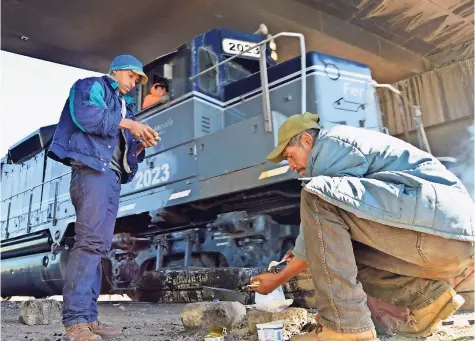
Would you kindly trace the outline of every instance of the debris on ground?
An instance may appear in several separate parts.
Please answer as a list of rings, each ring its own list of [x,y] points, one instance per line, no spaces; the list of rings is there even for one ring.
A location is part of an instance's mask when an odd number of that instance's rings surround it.
[[[247,316],[248,332],[254,335],[257,331],[256,325],[276,321],[283,321],[284,325],[283,332],[284,339],[286,339],[292,335],[298,335],[305,325],[314,323],[316,328],[315,315],[310,313],[306,309],[300,308],[288,308],[281,312],[272,313],[256,310],[252,310],[248,312]]]
[[[118,305],[114,306],[115,302],[99,302],[99,317],[102,322],[118,328],[122,328],[123,335],[110,341],[147,341],[151,340],[158,341],[204,341],[205,336],[210,333],[210,326],[205,329],[185,330],[181,320],[181,314],[185,308],[185,304],[155,304],[140,302],[119,302],[127,309],[123,311],[118,309]],[[1,339],[11,341],[54,341],[61,340],[64,330],[60,322],[52,323],[46,327],[42,325],[24,325],[18,319],[21,302],[1,302]],[[432,336],[421,340],[426,341],[463,341],[474,340],[475,330],[473,322],[473,312],[457,312],[455,316],[445,321]],[[249,333],[246,317],[242,327],[236,327],[227,331],[223,341],[258,341],[257,333]],[[408,341],[413,339],[394,336],[380,336],[380,341]],[[247,310],[248,314],[254,310]],[[313,316],[310,312],[307,316]]]
[[[58,322],[61,320],[62,304],[56,300],[46,299],[35,299],[22,302],[20,309],[19,317],[19,321],[24,324],[29,325],[46,325]]]

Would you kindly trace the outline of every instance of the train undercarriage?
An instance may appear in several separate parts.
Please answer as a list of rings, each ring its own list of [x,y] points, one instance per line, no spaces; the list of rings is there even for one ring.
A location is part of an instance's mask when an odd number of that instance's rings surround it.
[[[298,218],[298,211],[300,196],[298,183],[291,182],[285,186],[263,188],[204,201],[165,209],[157,212],[124,217],[117,220],[111,250],[103,257],[102,294],[128,294],[133,297],[135,285],[145,272],[170,269],[209,268],[256,268],[265,267],[273,260],[279,260],[293,245],[299,231]],[[48,230],[38,233],[29,235],[22,240],[12,239],[2,245],[2,297],[22,295],[33,296],[38,298],[62,294],[62,278],[74,240],[74,225],[67,228],[63,242],[55,244]]]

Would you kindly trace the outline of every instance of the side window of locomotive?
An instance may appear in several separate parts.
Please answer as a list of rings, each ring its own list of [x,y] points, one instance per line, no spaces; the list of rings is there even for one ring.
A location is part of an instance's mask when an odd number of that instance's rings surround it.
[[[217,68],[203,74],[198,77],[198,82],[199,86],[202,90],[214,95],[217,95],[219,91],[219,87],[218,68]],[[201,72],[211,67],[216,65],[218,60],[217,55],[213,51],[209,49],[201,46],[198,50],[198,72]]]
[[[149,80],[147,84],[143,85],[140,90],[140,95],[137,97],[141,98],[141,110],[147,109],[152,106],[158,106],[166,103],[170,101],[169,90],[169,81],[163,77],[163,64],[160,64],[155,68],[146,73]]]

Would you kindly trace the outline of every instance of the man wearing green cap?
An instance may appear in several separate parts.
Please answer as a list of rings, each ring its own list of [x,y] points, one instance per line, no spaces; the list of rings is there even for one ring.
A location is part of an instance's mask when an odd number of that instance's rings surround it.
[[[464,304],[464,299],[456,293],[473,286],[474,229],[473,222],[473,202],[461,182],[434,157],[397,138],[375,131],[342,125],[326,130],[319,126],[319,116],[307,113],[290,117],[279,129],[277,146],[266,158],[275,163],[287,160],[291,169],[302,175],[305,183],[301,196],[301,231],[286,267],[278,274],[264,273],[250,279],[260,283],[257,292],[267,294],[308,267],[313,279],[320,326],[315,333],[295,337],[291,340],[377,340],[376,326],[383,331],[411,337],[428,336],[437,326],[439,322],[452,314]]]
[[[97,300],[101,289],[102,267],[101,260],[110,249],[119,203],[121,184],[129,183],[134,178],[140,162],[144,159],[144,148],[151,147],[157,144],[158,135],[152,128],[135,120],[135,105],[133,100],[128,94],[138,83],[147,84],[147,78],[142,69],[142,64],[134,56],[122,55],[115,58],[107,75],[80,79],[73,84],[58,123],[48,155],[53,159],[71,167],[70,197],[76,213],[74,245],[70,253],[64,277],[62,321],[69,341],[88,341],[117,336],[122,333],[105,325],[98,320]]]

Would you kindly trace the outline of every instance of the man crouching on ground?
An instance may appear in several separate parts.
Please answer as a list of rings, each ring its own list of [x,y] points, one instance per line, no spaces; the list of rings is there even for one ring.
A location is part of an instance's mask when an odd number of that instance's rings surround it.
[[[97,340],[121,334],[120,330],[115,330],[98,321],[97,299],[100,293],[102,272],[101,258],[105,256],[110,247],[117,215],[121,185],[132,181],[140,163],[144,158],[144,148],[155,146],[159,135],[151,128],[135,120],[135,106],[131,97],[125,95],[139,83],[146,84],[147,78],[142,69],[142,65],[134,56],[122,55],[115,58],[112,63],[109,75],[78,80],[73,86],[60,117],[49,153],[49,157],[72,167],[70,190],[71,200],[76,212],[75,235],[75,242],[70,254],[64,280],[63,297],[63,324],[66,328],[66,335],[72,341],[82,341]]]
[[[464,299],[454,291],[460,286],[473,287],[474,230],[473,221],[473,203],[462,183],[434,157],[397,138],[378,132],[343,125],[327,130],[320,129],[318,116],[306,113],[290,117],[280,128],[278,134],[279,145],[266,157],[271,162],[288,161],[290,168],[308,179],[301,193],[301,230],[289,264],[278,274],[265,273],[250,279],[261,282],[257,292],[267,294],[308,267],[313,279],[320,326],[315,333],[295,337],[291,340],[377,340],[374,321],[388,333],[412,337],[429,335],[440,321],[451,315],[464,304]]]

